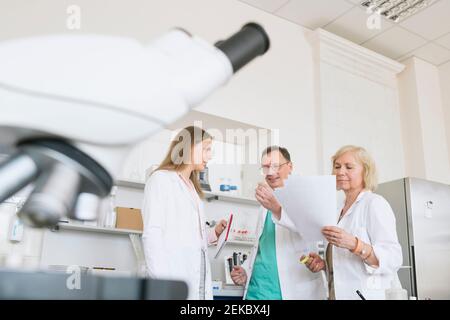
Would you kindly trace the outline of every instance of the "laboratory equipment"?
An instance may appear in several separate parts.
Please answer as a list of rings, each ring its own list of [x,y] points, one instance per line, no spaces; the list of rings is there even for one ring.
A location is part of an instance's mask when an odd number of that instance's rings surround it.
[[[209,183],[209,171],[208,167],[205,167],[205,169],[199,172],[199,179],[200,185],[202,190],[206,191],[210,191],[212,190],[211,187]]]
[[[56,35],[7,40],[0,43],[0,99],[2,106],[2,115],[0,119],[0,146],[2,150],[12,150],[10,156],[0,164],[0,203],[29,184],[34,184],[34,188],[18,215],[28,224],[37,227],[50,227],[66,216],[74,219],[95,220],[102,200],[110,193],[114,180],[120,172],[122,162],[133,145],[175,121],[228,81],[233,74],[249,62],[269,49],[269,39],[263,28],[255,23],[249,23],[231,37],[213,46],[181,29],[174,29],[146,46],[127,38],[96,35]]]
[[[233,258],[231,257],[227,258],[226,257],[226,261],[228,262],[228,268],[229,272],[232,272],[233,266]]]
[[[219,190],[222,192],[226,192],[230,191],[230,185],[226,183],[225,179],[223,178],[221,178],[220,181]]]
[[[169,281],[153,279],[148,279],[136,277],[122,277],[102,276],[84,273],[85,272],[72,273],[49,271],[32,272],[4,269],[0,271],[0,300],[7,299],[20,299],[59,300],[63,299],[78,300],[114,300],[118,299],[123,300],[145,300],[156,299],[160,300],[179,299],[186,299],[188,290],[187,286],[184,282],[178,281]],[[76,288],[70,288],[72,277],[76,283]]]
[[[386,300],[408,300],[408,294],[407,290],[402,288],[402,287],[400,282],[396,280],[392,280],[391,283],[391,287],[385,290],[385,296]]]
[[[225,283],[229,285],[234,285],[234,283],[231,278],[231,273],[233,269],[233,267],[238,266],[242,266],[247,259],[250,254],[250,252],[246,253],[238,252],[233,252],[232,251],[231,256],[226,256],[224,257],[225,267]]]
[[[383,196],[390,204],[395,214],[398,238],[402,248],[403,258],[403,264],[398,273],[402,287],[408,291],[408,295],[422,299],[450,299],[450,185],[414,178],[405,178],[380,184],[376,192]]]

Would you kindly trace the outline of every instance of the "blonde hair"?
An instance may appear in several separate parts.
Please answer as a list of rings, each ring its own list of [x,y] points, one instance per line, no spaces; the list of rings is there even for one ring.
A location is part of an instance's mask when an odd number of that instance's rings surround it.
[[[214,139],[211,135],[201,128],[194,126],[190,126],[181,130],[170,144],[169,149],[165,157],[161,163],[152,173],[160,170],[179,171],[184,169],[190,163],[191,159],[192,148],[197,144],[208,139]],[[198,195],[203,198],[203,192],[201,188],[198,176],[200,172],[193,170],[189,178],[192,182]]]
[[[351,145],[347,145],[340,148],[331,158],[333,167],[332,172],[333,173],[336,160],[344,154],[349,152],[353,154],[355,158],[363,167],[363,178],[364,188],[368,190],[375,191],[378,185],[377,178],[377,171],[375,163],[373,159],[367,151],[362,147]]]

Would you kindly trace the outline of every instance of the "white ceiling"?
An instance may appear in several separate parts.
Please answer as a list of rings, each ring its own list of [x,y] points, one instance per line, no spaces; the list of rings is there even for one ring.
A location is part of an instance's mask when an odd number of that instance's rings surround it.
[[[249,5],[310,29],[322,28],[386,56],[400,61],[410,57],[415,56],[438,66],[450,61],[450,0],[436,0],[429,6],[397,24],[382,18],[380,28],[371,30],[366,26],[370,15],[360,4],[363,0],[238,0]]]

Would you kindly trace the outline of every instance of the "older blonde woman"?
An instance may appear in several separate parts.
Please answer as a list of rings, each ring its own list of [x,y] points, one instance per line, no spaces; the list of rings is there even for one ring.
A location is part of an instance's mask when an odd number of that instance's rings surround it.
[[[337,227],[333,226],[324,227],[322,232],[329,243],[326,252],[326,261],[322,260],[318,254],[310,253],[306,266],[313,272],[326,271],[328,278],[329,299],[361,299],[357,291],[367,299],[385,299],[384,291],[391,286],[391,281],[398,281],[397,272],[402,263],[402,253],[396,231],[396,222],[392,209],[386,200],[381,196],[373,193],[377,185],[375,163],[365,149],[357,146],[344,146],[332,157],[333,173],[336,177],[337,189],[345,192],[345,201],[339,209],[339,219]]]

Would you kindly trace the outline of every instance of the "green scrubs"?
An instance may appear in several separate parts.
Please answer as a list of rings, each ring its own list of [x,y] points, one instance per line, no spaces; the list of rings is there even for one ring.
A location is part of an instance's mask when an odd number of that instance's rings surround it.
[[[253,270],[250,281],[246,297],[247,300],[281,300],[282,296],[279,281],[276,255],[275,232],[275,225],[272,220],[272,213],[268,210],[265,220],[264,228],[259,240],[258,252],[253,266]]]

